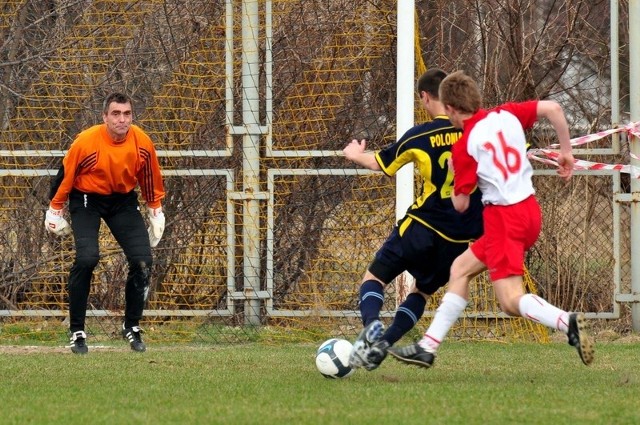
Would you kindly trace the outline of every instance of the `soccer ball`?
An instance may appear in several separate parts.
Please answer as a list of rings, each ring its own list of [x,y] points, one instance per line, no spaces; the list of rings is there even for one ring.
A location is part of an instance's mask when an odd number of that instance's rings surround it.
[[[345,378],[351,375],[355,371],[349,365],[349,357],[352,350],[353,346],[350,342],[344,339],[332,338],[322,343],[318,349],[316,355],[316,365],[319,371],[324,377],[332,379]]]

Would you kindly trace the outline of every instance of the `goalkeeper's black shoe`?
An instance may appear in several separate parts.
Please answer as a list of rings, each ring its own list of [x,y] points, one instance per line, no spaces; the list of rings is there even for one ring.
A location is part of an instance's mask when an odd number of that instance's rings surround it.
[[[587,326],[586,320],[583,313],[569,313],[569,319],[568,330],[567,334],[568,338],[568,343],[576,348],[581,359],[585,365],[590,365],[594,358],[594,350],[592,341],[586,330]]]
[[[70,346],[72,352],[76,354],[88,354],[88,347],[86,344],[86,335],[84,331],[77,331],[71,333],[70,338],[70,343],[69,348]]]
[[[142,340],[141,335],[143,331],[139,326],[134,326],[129,328],[125,328],[123,324],[122,334],[123,338],[129,341],[131,349],[138,352],[142,352],[146,351],[146,346]]]
[[[414,365],[425,368],[431,368],[435,360],[436,354],[427,351],[417,343],[415,344],[399,348],[390,348],[388,351],[391,355],[401,362]]]

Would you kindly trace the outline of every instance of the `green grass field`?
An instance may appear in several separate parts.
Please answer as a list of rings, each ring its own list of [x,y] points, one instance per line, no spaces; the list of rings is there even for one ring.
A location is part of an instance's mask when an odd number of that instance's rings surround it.
[[[564,343],[532,344],[469,343],[448,341],[442,346],[434,368],[427,370],[401,364],[390,357],[375,371],[358,370],[351,377],[340,380],[325,379],[316,371],[314,360],[316,346],[308,344],[275,345],[259,344],[192,346],[151,346],[144,354],[130,352],[122,343],[91,349],[89,355],[77,356],[60,347],[0,346],[0,424],[56,424],[79,423],[108,424],[331,424],[633,424],[640,423],[640,344],[612,342],[597,344],[595,363],[589,367],[583,366],[573,348]]]

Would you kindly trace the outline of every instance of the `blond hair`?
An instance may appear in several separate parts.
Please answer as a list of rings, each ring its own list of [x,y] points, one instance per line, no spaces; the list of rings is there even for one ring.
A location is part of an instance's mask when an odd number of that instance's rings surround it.
[[[457,71],[447,76],[441,83],[439,89],[439,96],[442,103],[451,107],[462,113],[475,113],[482,107],[482,99],[479,88],[474,80],[462,71]]]

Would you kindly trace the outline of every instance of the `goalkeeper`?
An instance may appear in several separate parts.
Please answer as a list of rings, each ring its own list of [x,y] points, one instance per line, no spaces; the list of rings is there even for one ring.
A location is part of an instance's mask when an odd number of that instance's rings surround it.
[[[132,123],[132,100],[122,93],[112,93],[105,99],[103,107],[103,123],[91,127],[80,133],[71,145],[63,160],[62,166],[52,183],[49,208],[44,219],[47,231],[59,236],[67,235],[73,231],[76,253],[68,280],[70,346],[72,353],[83,354],[88,352],[85,329],[86,312],[92,275],[99,260],[99,231],[102,218],[123,250],[128,262],[128,274],[125,286],[125,308],[122,335],[129,343],[132,350],[142,352],[146,350],[139,325],[147,295],[152,259],[151,247],[157,246],[164,231],[165,219],[160,202],[165,196],[161,171],[154,146],[148,135]],[[147,230],[138,201],[135,186],[139,186],[146,205],[150,226]],[[71,226],[63,216],[67,201]]]
[[[378,251],[363,278],[359,294],[359,305],[364,327],[354,344],[349,361],[351,367],[372,370],[378,367],[387,355],[387,350],[414,326],[423,314],[429,297],[448,282],[451,263],[468,248],[470,242],[482,235],[482,205],[479,190],[470,196],[470,206],[463,215],[455,210],[451,198],[454,177],[449,171],[447,162],[451,155],[451,147],[461,136],[461,132],[453,127],[438,96],[440,82],[446,77],[446,73],[438,69],[431,69],[419,77],[417,89],[422,105],[434,120],[412,127],[396,142],[376,153],[365,152],[366,142],[354,140],[344,148],[345,157],[360,166],[392,176],[407,163],[413,162],[422,177],[422,192],[395,227]],[[397,310],[392,325],[385,331],[379,316],[384,300],[384,288],[405,270],[415,278],[415,287]]]

